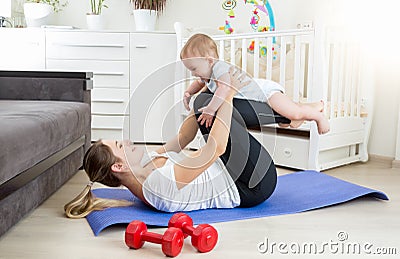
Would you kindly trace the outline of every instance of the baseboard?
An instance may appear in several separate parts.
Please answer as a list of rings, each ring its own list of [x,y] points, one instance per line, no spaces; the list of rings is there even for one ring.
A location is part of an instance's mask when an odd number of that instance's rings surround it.
[[[392,168],[400,168],[400,160],[393,160],[392,163]]]
[[[380,156],[382,155],[369,154],[369,161],[378,162],[378,163],[387,164],[388,166],[392,166],[392,164],[395,160],[394,161],[394,157]],[[400,161],[399,162],[400,164]]]

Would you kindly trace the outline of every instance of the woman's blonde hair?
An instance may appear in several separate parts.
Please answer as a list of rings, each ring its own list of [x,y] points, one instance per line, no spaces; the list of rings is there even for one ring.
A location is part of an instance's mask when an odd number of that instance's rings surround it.
[[[98,182],[111,187],[117,187],[121,185],[120,181],[113,173],[111,169],[112,165],[120,160],[119,158],[114,155],[110,147],[104,144],[99,140],[90,147],[85,154],[83,161],[83,167],[87,174],[91,182]],[[67,217],[72,218],[82,218],[86,216],[91,212],[97,210],[102,210],[110,207],[129,206],[133,204],[125,200],[117,200],[97,198],[91,193],[91,184],[88,184],[80,194],[64,206],[64,210]]]
[[[207,35],[198,33],[192,36],[189,39],[183,47],[180,53],[180,58],[183,59],[189,57],[205,57],[210,56],[216,59],[218,59],[219,58],[217,45],[213,39]]]

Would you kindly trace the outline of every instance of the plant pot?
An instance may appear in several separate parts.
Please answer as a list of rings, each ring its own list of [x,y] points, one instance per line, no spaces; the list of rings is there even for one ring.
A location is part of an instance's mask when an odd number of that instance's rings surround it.
[[[145,9],[135,9],[137,10],[133,10],[135,23],[136,29],[138,31],[155,31],[156,20],[157,16],[157,11]]]
[[[86,17],[87,24],[87,28],[90,30],[104,30],[104,17],[101,15],[91,14],[87,14]]]
[[[43,25],[49,25],[51,22],[52,15],[54,11],[53,12],[53,7],[47,4],[39,3],[24,3],[24,13],[27,26],[28,27],[39,27]]]

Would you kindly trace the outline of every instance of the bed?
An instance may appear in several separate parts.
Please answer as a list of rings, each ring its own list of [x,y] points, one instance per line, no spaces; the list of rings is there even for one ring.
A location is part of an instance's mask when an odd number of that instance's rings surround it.
[[[243,34],[217,35],[211,35],[218,45],[220,59],[240,67],[255,78],[262,78],[275,81],[284,86],[287,95],[291,97],[295,102],[315,102],[320,100],[324,101],[324,114],[329,119],[331,129],[328,134],[319,135],[315,122],[305,122],[298,128],[281,128],[277,125],[266,125],[256,129],[250,129],[251,133],[262,143],[272,156],[276,164],[285,167],[300,169],[324,170],[355,162],[368,160],[367,147],[372,118],[373,98],[372,84],[366,79],[359,43],[347,34],[343,28],[325,27],[321,29],[300,29],[281,31],[274,31]],[[177,70],[177,80],[178,84],[175,88],[175,103],[180,103],[185,89],[191,81],[190,76],[186,70],[180,66]],[[176,24],[178,59],[180,50],[190,35],[185,35],[182,24]],[[178,129],[187,114],[182,105],[176,105],[175,120]],[[202,137],[198,135],[189,147],[198,148],[202,143]]]

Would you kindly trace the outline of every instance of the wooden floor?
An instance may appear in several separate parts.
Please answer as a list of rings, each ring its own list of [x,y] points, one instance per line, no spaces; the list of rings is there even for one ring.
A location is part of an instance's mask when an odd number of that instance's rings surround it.
[[[296,258],[361,258],[370,253],[367,258],[400,258],[400,169],[391,169],[389,164],[374,162],[369,162],[364,164],[360,163],[329,170],[324,173],[358,184],[383,191],[389,196],[390,201],[386,202],[368,198],[362,198],[342,204],[302,213],[247,220],[213,224],[219,232],[219,241],[215,249],[207,254],[198,254],[186,239],[182,253],[177,258],[260,258],[278,258],[290,256]],[[80,172],[49,199],[0,238],[0,258],[160,258],[164,257],[158,245],[146,244],[139,250],[129,250],[124,243],[124,226],[111,227],[104,230],[99,236],[95,237],[85,219],[73,220],[65,218],[63,214],[63,205],[81,190],[88,181],[84,172]],[[278,169],[279,174],[291,173],[286,169]],[[165,228],[157,228],[150,231],[162,233]]]

